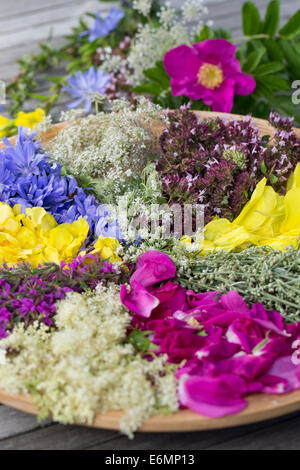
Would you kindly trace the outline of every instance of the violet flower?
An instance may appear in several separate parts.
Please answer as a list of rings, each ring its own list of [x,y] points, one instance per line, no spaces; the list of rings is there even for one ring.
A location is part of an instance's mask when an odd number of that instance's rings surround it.
[[[77,71],[73,76],[71,76],[66,80],[69,86],[65,85],[63,87],[63,91],[70,93],[75,100],[67,105],[68,108],[74,108],[81,105],[83,103],[85,103],[85,110],[87,114],[90,112],[93,99],[96,93],[104,94],[108,85],[110,81],[110,74],[105,74],[102,69],[97,69],[91,66],[89,70],[84,72]]]
[[[234,95],[250,95],[254,90],[256,85],[253,77],[242,72],[239,61],[235,57],[236,47],[224,39],[209,39],[191,46],[182,45],[173,49],[166,53],[164,60],[164,64],[167,72],[171,79],[172,94],[175,96],[186,96],[194,100],[202,99],[205,104],[211,107],[213,111],[226,112],[230,112],[233,106]]]
[[[107,36],[116,29],[119,23],[125,16],[125,12],[120,8],[112,7],[109,12],[106,18],[102,19],[100,15],[100,11],[97,11],[96,14],[95,21],[93,25],[89,30],[85,31],[82,35],[88,35],[89,42],[92,42],[98,39],[98,38]]]

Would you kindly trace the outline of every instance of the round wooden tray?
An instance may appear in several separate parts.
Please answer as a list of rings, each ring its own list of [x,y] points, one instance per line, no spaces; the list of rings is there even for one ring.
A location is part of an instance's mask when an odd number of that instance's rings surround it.
[[[283,395],[277,395],[257,394],[247,397],[248,407],[240,413],[217,419],[208,418],[188,410],[183,410],[171,416],[165,415],[157,415],[150,418],[145,421],[139,431],[144,432],[180,432],[218,429],[238,426],[266,420],[273,418],[282,416],[292,412],[300,410],[300,390],[289,394]],[[30,396],[24,395],[12,395],[0,389],[0,403],[32,414],[38,415],[38,410]],[[97,414],[92,427],[118,430],[121,418],[125,414],[120,411],[116,411],[103,414]],[[57,135],[68,123],[63,123],[52,126],[42,137],[42,144],[46,143]],[[267,121],[260,119],[253,118],[253,122],[257,125],[262,135],[272,135],[273,129]],[[206,118],[219,116],[228,119],[247,119],[243,116],[208,112],[195,112],[201,117]],[[299,135],[300,137],[300,130],[296,130]]]
[[[300,410],[300,390],[298,391],[284,395],[277,395],[257,394],[247,397],[248,405],[241,413],[217,419],[208,418],[188,410],[182,410],[173,415],[156,415],[146,420],[138,431],[143,432],[179,432],[209,430],[226,428],[239,426],[283,416],[292,412]],[[0,403],[28,413],[38,415],[38,410],[30,396],[22,395],[11,395],[0,389]],[[103,414],[97,414],[92,427],[115,430],[119,430],[120,426],[120,421],[124,414],[122,411],[114,411]]]

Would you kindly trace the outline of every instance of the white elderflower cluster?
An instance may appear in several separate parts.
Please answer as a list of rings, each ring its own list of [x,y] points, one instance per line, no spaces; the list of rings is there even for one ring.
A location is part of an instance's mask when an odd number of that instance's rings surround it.
[[[135,9],[140,12],[140,13],[146,17],[149,15],[153,2],[152,0],[134,0],[132,5],[134,9]]]
[[[159,153],[159,146],[157,134],[153,126],[163,126],[166,121],[166,116],[161,108],[143,97],[139,101],[137,108],[122,100],[115,103],[111,113],[100,113],[86,117],[85,119],[74,121],[60,132],[58,136],[48,144],[48,151],[51,157],[62,164],[76,177],[85,176],[101,180],[102,189],[109,188],[111,194],[121,194],[127,178],[141,175],[140,174],[146,166],[150,157]]]
[[[170,2],[166,2],[161,6],[160,10],[157,14],[159,22],[159,26],[153,26],[148,23],[140,26],[134,40],[128,57],[129,69],[125,74],[128,81],[135,86],[140,84],[145,81],[144,71],[155,66],[156,62],[163,60],[165,53],[171,49],[182,44],[189,44],[193,39],[195,32],[199,31],[204,24],[203,18],[208,12],[203,0],[185,0],[179,11],[171,7]],[[146,13],[150,3],[146,0],[136,0],[132,6],[142,13],[141,5]]]
[[[178,408],[176,381],[174,376],[175,366],[166,363],[167,357],[163,356],[155,357],[150,362],[142,357],[127,340],[127,330],[131,321],[131,317],[119,300],[119,289],[117,285],[104,286],[99,284],[94,293],[80,294],[73,292],[57,304],[56,330],[50,330],[47,326],[36,323],[25,330],[23,323],[17,326],[9,337],[1,341],[1,348],[6,348],[7,352],[5,360],[0,362],[0,387],[5,389],[10,393],[31,393],[39,410],[41,419],[51,416],[54,420],[65,423],[92,424],[96,413],[103,413],[114,410],[123,410],[125,414],[120,424],[121,431],[131,437],[133,432],[150,416],[159,412],[175,412]]]
[[[183,4],[181,8],[182,14],[182,20],[183,22],[188,24],[192,23],[201,24],[203,19],[203,16],[208,14],[208,9],[205,5],[205,4],[204,0],[186,0]]]

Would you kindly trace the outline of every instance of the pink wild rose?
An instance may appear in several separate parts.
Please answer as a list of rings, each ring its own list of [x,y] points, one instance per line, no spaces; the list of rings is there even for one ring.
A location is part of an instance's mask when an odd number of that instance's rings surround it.
[[[235,58],[236,47],[224,39],[209,39],[193,45],[192,46],[182,45],[167,52],[164,59],[164,64],[166,71],[171,78],[171,87],[173,96],[186,96],[194,100],[202,99],[205,104],[211,107],[213,111],[229,113],[232,109],[233,105],[234,95],[248,95],[252,93],[256,87],[256,83],[253,77],[242,72],[239,61]]]

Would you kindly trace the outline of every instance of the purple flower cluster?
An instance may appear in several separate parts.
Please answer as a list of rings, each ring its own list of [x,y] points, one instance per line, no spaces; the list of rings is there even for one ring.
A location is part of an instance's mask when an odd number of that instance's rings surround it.
[[[300,156],[299,149],[299,142],[285,120],[283,125],[290,130],[281,129],[282,121],[278,122],[279,129],[275,131],[275,147],[264,138],[260,137],[259,130],[253,126],[250,119],[245,121],[227,121],[220,118],[200,121],[186,106],[177,111],[169,113],[170,124],[161,135],[160,140],[162,155],[157,164],[157,168],[163,180],[163,188],[170,202],[189,203],[199,203],[205,205],[205,220],[207,224],[215,215],[233,220],[239,213],[257,184],[264,176],[268,176],[268,183],[273,185],[286,179],[293,171]],[[276,177],[277,173],[282,173],[282,177]],[[280,135],[281,145],[278,141]]]
[[[18,133],[16,144],[14,146],[5,138],[6,148],[0,150],[0,201],[11,205],[20,204],[23,212],[30,207],[42,207],[48,212],[53,215],[58,223],[71,223],[81,217],[85,218],[89,224],[91,237],[108,236],[116,232],[116,224],[108,225],[107,220],[108,212],[92,195],[88,195],[83,189],[79,187],[76,180],[70,176],[61,176],[61,168],[58,163],[50,161],[49,157],[43,153],[39,143],[33,140],[34,134],[27,136],[26,130],[20,127]]]
[[[29,265],[24,264],[12,269],[4,266],[0,271],[0,338],[6,337],[21,320],[26,326],[37,320],[49,325],[53,325],[53,318],[56,312],[55,302],[65,298],[67,292],[75,291],[82,292],[88,289],[94,289],[98,283],[112,281],[117,283],[121,280],[127,282],[127,273],[116,273],[112,265],[105,261],[102,261],[100,255],[94,255],[88,254],[83,257],[79,256],[69,264],[62,262],[60,267],[54,264],[48,264],[32,270]]]
[[[282,194],[285,194],[287,181],[290,175],[294,170],[296,166],[300,161],[300,140],[297,136],[293,128],[294,118],[281,117],[278,113],[274,112],[270,114],[269,121],[276,129],[273,137],[269,144],[269,149],[265,156],[265,162],[267,171],[266,175],[273,185],[276,190]]]

